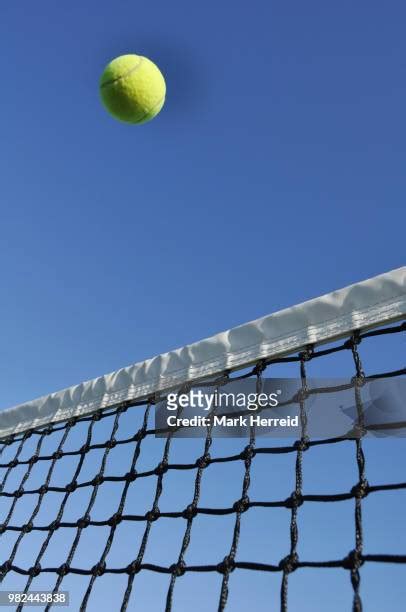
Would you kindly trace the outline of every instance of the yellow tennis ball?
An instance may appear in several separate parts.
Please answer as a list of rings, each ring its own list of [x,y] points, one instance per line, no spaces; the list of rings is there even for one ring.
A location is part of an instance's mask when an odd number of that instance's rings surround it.
[[[165,102],[166,86],[164,78],[158,67],[152,61],[145,57],[133,54],[128,54],[116,58],[107,65],[100,79],[100,92],[102,101],[105,107],[115,118],[128,123],[141,124],[153,119],[161,110]]]

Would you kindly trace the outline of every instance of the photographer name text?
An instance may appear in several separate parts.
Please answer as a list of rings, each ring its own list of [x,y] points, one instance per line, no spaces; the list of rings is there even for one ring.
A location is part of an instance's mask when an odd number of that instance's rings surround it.
[[[236,417],[232,417],[215,415],[210,417],[200,416],[194,416],[190,418],[181,418],[174,415],[167,417],[167,425],[170,427],[208,427],[211,425],[221,427],[299,427],[299,420],[298,416],[282,418],[266,418],[251,414],[246,416],[241,415]]]

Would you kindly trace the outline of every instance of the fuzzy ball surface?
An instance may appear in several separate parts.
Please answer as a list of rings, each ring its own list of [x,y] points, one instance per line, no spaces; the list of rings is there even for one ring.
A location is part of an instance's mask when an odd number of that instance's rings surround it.
[[[116,58],[107,65],[100,79],[100,93],[103,104],[109,113],[118,120],[133,124],[141,124],[151,120],[159,113],[165,103],[166,87],[165,80],[159,68],[149,59],[140,55],[128,54]]]

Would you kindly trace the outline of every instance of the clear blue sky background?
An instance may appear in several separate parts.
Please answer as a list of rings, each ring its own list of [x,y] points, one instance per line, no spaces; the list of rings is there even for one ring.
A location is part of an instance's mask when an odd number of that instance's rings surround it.
[[[403,2],[303,2],[277,3],[264,0],[194,3],[184,0],[140,2],[95,0],[79,3],[41,1],[3,3],[0,9],[1,73],[0,154],[2,158],[0,264],[3,292],[0,300],[2,393],[0,404],[3,408],[78,382],[199,339],[254,318],[391,269],[404,264],[405,222],[406,41],[404,35],[406,8]],[[168,102],[156,121],[137,127],[120,124],[108,116],[98,100],[98,79],[107,61],[128,51],[147,55],[159,64],[167,79]]]

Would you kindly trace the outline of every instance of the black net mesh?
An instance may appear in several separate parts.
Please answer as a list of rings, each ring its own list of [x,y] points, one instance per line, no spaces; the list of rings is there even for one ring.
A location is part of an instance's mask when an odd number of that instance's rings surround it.
[[[8,437],[0,441],[1,499],[0,538],[2,542],[0,570],[1,589],[70,591],[71,609],[90,610],[229,610],[310,610],[350,609],[361,612],[364,582],[360,581],[367,567],[406,564],[406,555],[383,548],[375,552],[364,547],[363,505],[376,494],[390,496],[389,509],[405,503],[406,477],[394,482],[385,470],[378,483],[368,481],[363,436],[350,440],[341,438],[310,440],[307,434],[305,404],[309,393],[308,368],[323,372],[317,365],[336,353],[352,370],[359,429],[363,431],[363,411],[358,382],[373,377],[404,376],[406,369],[399,364],[389,371],[371,372],[363,362],[363,346],[381,337],[388,339],[404,337],[405,323],[363,333],[357,332],[345,341],[326,348],[306,347],[296,354],[255,364],[247,371],[223,374],[209,384],[225,386],[229,379],[252,377],[260,386],[263,375],[272,376],[274,366],[298,367],[303,392],[296,398],[300,406],[301,438],[291,442],[256,438],[254,429],[247,440],[214,440],[210,425],[205,439],[181,440],[172,437],[156,438],[153,423],[153,397],[143,402],[127,403],[86,416]],[[343,531],[342,542],[347,548],[338,557],[316,556],[336,527]],[[341,524],[334,514],[323,529],[323,510],[339,504],[345,506],[346,522]],[[328,572],[335,572],[338,608],[330,607]],[[382,542],[389,547],[391,529],[399,537],[394,515],[388,514],[382,528],[389,538]],[[313,489],[311,467],[316,471],[324,462],[324,472],[320,471],[318,479],[328,484],[328,492]],[[309,587],[298,576],[314,572],[319,579]],[[307,507],[322,506],[316,519],[308,521]],[[351,460],[355,472],[350,483],[343,475]],[[388,345],[379,350],[384,364],[390,350]],[[373,448],[376,472],[376,455],[381,449]],[[374,351],[373,364],[381,363]],[[320,455],[329,449],[330,456]]]

